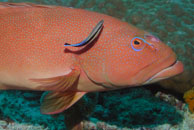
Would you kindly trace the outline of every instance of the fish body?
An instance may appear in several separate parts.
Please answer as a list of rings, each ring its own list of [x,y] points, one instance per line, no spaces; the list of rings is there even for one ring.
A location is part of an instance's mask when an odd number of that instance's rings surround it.
[[[13,3],[0,3],[0,90],[17,89],[25,90],[28,89],[32,90],[51,91],[43,99],[42,112],[46,114],[53,114],[58,113],[68,108],[81,98],[85,93],[95,91],[104,91],[123,88],[127,86],[135,86],[150,83],[176,75],[183,71],[183,66],[181,62],[176,60],[176,56],[173,50],[159,40],[159,39],[147,32],[127,23],[106,15],[84,10],[58,6],[49,6],[21,3],[17,4]],[[80,47],[64,46],[65,43],[75,44],[83,41],[89,34],[93,36],[91,32],[96,25],[100,20],[104,20],[103,27],[89,44]],[[56,99],[59,103],[56,104]]]

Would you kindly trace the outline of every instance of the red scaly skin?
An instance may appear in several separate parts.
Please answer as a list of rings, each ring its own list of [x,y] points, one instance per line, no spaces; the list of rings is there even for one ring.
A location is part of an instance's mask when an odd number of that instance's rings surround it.
[[[102,86],[112,87],[109,89],[116,89],[128,86],[134,86],[143,84],[153,76],[164,69],[170,66],[177,59],[174,53],[170,48],[155,37],[146,32],[131,25],[109,16],[101,14],[80,9],[66,8],[68,7],[50,6],[31,5],[23,4],[14,4],[10,5],[1,3],[0,6],[0,85],[0,89],[26,89],[39,90],[37,87],[37,83],[31,81],[28,79],[41,78],[47,78],[65,75],[69,73],[75,66],[80,68],[81,72],[78,88],[71,88],[76,91],[102,91],[108,89]],[[95,42],[85,48],[85,47],[76,48],[74,47],[64,47],[64,43],[69,43],[74,44],[80,42],[86,38],[98,22],[103,19],[104,20],[103,29]],[[141,51],[135,51],[132,47],[131,40],[135,37],[143,38],[146,41],[141,41],[144,47]],[[183,64],[180,62],[173,66],[169,74],[163,74],[164,77],[170,77],[180,73],[183,71]],[[6,86],[13,86],[11,88]]]

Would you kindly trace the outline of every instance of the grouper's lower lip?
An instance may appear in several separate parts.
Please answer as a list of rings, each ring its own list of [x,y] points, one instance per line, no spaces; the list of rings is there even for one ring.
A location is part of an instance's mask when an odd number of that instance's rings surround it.
[[[148,84],[152,83],[168,78],[179,74],[183,72],[183,67],[184,69],[182,62],[176,60],[176,61],[171,64],[171,65],[166,68],[165,68],[159,72],[157,73],[146,81],[144,84]]]

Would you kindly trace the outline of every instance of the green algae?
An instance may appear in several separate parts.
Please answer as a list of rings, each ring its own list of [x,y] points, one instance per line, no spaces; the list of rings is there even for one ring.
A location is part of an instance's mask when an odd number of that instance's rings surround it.
[[[101,99],[101,103],[97,105],[97,106],[93,115],[91,116],[108,123],[112,125],[115,125],[119,127],[127,127],[131,128],[144,127],[154,127],[159,125],[168,123],[169,124],[176,124],[180,123],[183,119],[181,114],[171,105],[153,96],[148,90],[141,88],[134,88],[130,89],[125,89],[125,91],[120,90],[118,91],[100,93]]]
[[[61,115],[56,118],[51,117],[53,116],[48,115],[44,115],[40,113],[40,103],[39,99],[41,94],[41,92],[37,92],[19,91],[0,91],[0,115],[1,119],[7,119],[9,123],[10,119],[11,120],[18,123],[25,124],[33,124],[34,126],[39,125],[45,126],[45,128],[47,127],[51,129],[61,129],[61,130],[65,128],[64,120],[64,116],[62,115]]]

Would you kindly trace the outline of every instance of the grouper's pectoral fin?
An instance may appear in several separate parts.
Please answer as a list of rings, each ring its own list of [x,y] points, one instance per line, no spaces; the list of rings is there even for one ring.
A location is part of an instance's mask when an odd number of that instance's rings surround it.
[[[44,96],[42,97],[41,112],[44,114],[56,114],[61,112],[67,109],[73,105],[75,103],[83,96],[87,93],[85,92],[77,92],[69,91],[67,92],[49,92]]]
[[[45,94],[44,94],[41,101],[41,112],[44,114],[56,114],[61,112],[65,110],[71,106],[79,100],[86,92],[77,92],[71,91],[71,88],[75,88],[78,84],[79,77],[80,75],[80,71],[78,68],[74,68],[69,74],[62,76],[55,77],[51,78],[39,79],[31,79],[31,80],[40,84],[41,85],[37,86],[37,90],[48,91],[50,91]]]
[[[29,79],[32,81],[39,83],[40,85],[36,87],[36,90],[47,91],[58,91],[63,92],[70,89],[71,88],[73,87],[71,86],[77,85],[79,78],[80,74],[80,70],[77,68],[73,68],[71,72],[65,75],[61,76],[53,77],[49,78],[37,79]]]

